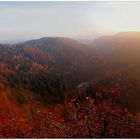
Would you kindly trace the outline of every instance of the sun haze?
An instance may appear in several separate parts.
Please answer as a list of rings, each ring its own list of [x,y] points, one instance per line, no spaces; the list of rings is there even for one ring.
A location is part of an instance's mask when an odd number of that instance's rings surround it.
[[[126,31],[140,31],[140,20],[139,16],[140,10],[140,2],[101,2],[97,2],[91,1],[93,2],[0,2],[0,34],[1,38],[0,41],[6,41],[11,40],[15,41],[41,37],[46,36],[62,36],[75,38],[93,38],[101,35],[119,32]]]

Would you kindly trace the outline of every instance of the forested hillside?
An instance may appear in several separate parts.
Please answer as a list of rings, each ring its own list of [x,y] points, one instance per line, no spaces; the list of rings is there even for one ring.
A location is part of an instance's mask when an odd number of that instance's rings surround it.
[[[46,137],[69,138],[74,137],[78,138],[89,137],[99,138],[108,137],[139,137],[140,122],[140,117],[139,113],[140,109],[140,93],[140,64],[139,60],[140,56],[140,33],[120,33],[115,35],[102,37],[93,41],[89,46],[72,39],[59,37],[48,37],[29,41],[13,45],[0,44],[0,49],[0,128],[0,137],[14,138],[17,137],[37,137],[42,138]]]

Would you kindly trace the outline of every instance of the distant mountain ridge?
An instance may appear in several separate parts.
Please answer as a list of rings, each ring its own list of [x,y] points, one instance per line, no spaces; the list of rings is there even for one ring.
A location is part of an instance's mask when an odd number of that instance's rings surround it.
[[[128,83],[133,80],[138,81],[138,85],[140,85],[140,33],[130,32],[125,33],[119,33],[114,35],[102,37],[95,40],[89,45],[80,43],[76,40],[67,38],[59,37],[48,37],[27,41],[26,42],[13,45],[0,45],[0,64],[1,68],[0,75],[1,77],[6,76],[5,81],[13,88],[17,89],[17,84],[19,83],[20,87],[33,91],[35,95],[43,97],[44,103],[53,102],[61,102],[65,96],[65,94],[71,90],[75,89],[79,83],[85,82],[103,86],[115,86],[122,82]],[[138,100],[140,97],[137,92],[140,91],[140,86],[138,86],[131,101],[137,103],[139,108]],[[4,71],[5,68],[8,71]]]
[[[70,38],[60,37],[43,37],[45,38],[36,39],[27,41],[21,44],[27,45],[40,46],[45,43],[47,46],[47,47],[51,46],[54,47],[55,45],[59,47],[59,45],[65,45],[65,46],[74,47],[80,47],[82,44],[75,40]],[[62,47],[64,47],[62,46],[60,46]]]

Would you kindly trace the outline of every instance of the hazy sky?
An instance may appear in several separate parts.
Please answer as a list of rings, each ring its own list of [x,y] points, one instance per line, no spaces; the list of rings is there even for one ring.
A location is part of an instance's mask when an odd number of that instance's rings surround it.
[[[101,1],[96,2],[92,1],[93,2],[0,2],[0,41],[13,40],[23,40],[47,36],[63,36],[67,37],[86,38],[93,38],[100,35],[107,34],[124,31],[140,31],[140,2],[99,2]]]

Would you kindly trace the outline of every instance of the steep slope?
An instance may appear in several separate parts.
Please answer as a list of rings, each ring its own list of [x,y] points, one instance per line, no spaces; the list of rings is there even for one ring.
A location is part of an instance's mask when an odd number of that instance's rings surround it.
[[[128,83],[134,80],[135,81],[137,82],[137,87],[134,92],[132,96],[128,99],[124,99],[127,105],[128,104],[134,107],[133,109],[139,109],[140,107],[139,101],[140,99],[139,91],[140,91],[140,43],[140,33],[138,32],[123,32],[125,33],[120,33],[113,35],[109,36],[105,36],[93,41],[91,49],[95,56],[96,55],[101,61],[97,64],[100,65],[104,64],[99,69],[104,71],[104,73],[102,76],[101,83],[107,86],[107,85],[114,86],[112,85],[117,85],[120,83],[125,84],[123,83]],[[101,71],[101,75],[102,73],[102,71]]]
[[[135,77],[134,75],[138,74],[138,70],[140,66],[139,60],[140,58],[140,33],[130,32],[126,32],[124,33],[120,33],[115,35],[102,37],[94,41],[92,46],[94,46],[93,49],[94,53],[99,57],[103,59],[104,63],[108,65],[108,67],[116,69],[118,68],[121,69],[126,72],[131,71],[132,73],[134,69],[135,71],[133,77],[134,79]]]

